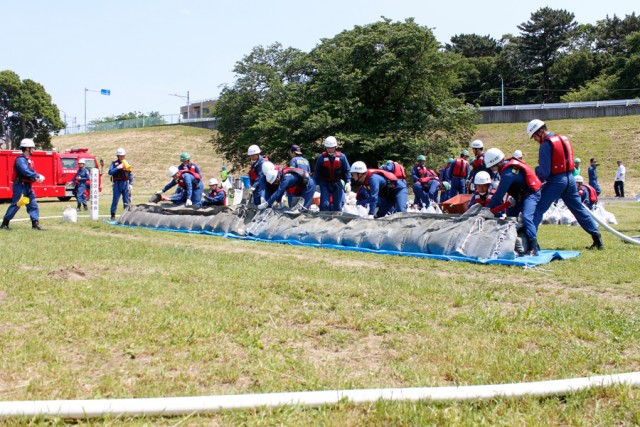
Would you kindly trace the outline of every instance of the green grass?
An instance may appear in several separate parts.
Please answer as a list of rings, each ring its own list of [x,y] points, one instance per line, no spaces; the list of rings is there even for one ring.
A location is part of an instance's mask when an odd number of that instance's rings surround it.
[[[640,370],[640,323],[637,261],[640,250],[605,233],[605,252],[584,251],[578,258],[530,270],[239,241],[207,236],[116,227],[82,218],[75,224],[63,224],[59,219],[43,220],[48,232],[31,231],[29,222],[12,222],[12,231],[0,234],[7,253],[0,268],[0,396],[2,400],[76,399],[177,396],[386,387],[469,385],[547,380]],[[487,402],[341,404],[312,409],[295,408],[261,409],[158,419],[103,419],[87,423],[176,425],[246,424],[251,425],[426,425],[481,425],[548,424],[603,425],[640,423],[639,389],[615,387],[558,398],[495,399]],[[578,227],[544,226],[539,230],[542,248],[582,249],[591,238]],[[618,230],[631,235],[640,234],[640,221],[636,203],[607,205],[619,220]],[[41,215],[60,215],[67,203],[41,202]],[[8,424],[49,423],[42,419],[21,419]],[[101,211],[107,214],[109,201],[103,198]]]
[[[5,252],[0,268],[0,401],[180,396],[387,387],[473,385],[544,380],[640,371],[640,274],[637,269],[639,249],[604,233],[605,252],[585,251],[577,258],[532,269],[479,265],[239,241],[215,237],[123,228],[81,218],[77,224],[64,224],[58,219],[42,220],[48,232],[31,231],[29,222],[12,222],[13,231],[0,233]],[[110,418],[78,422],[82,425],[461,425],[640,425],[640,389],[615,387],[561,397],[510,399],[457,403],[385,402],[358,405],[346,403],[316,408],[257,409],[167,418]],[[210,131],[180,126],[57,137],[56,147],[87,146],[107,163],[118,146],[125,146],[136,171],[135,204],[166,183],[165,170],[183,150],[190,151],[207,178],[218,174],[222,163],[209,148]],[[551,129],[570,136],[580,158],[599,157],[601,186],[610,196],[616,158],[625,160],[628,172],[627,194],[640,191],[637,116],[548,122]],[[509,153],[519,147],[531,164],[537,161],[537,145],[525,138],[523,123],[478,126],[476,137]],[[580,227],[542,225],[538,237],[543,249],[581,250],[591,239]],[[606,206],[618,218],[617,230],[629,235],[640,235],[639,204],[613,203]],[[64,425],[69,419],[1,419],[0,425]],[[40,201],[41,216],[60,215],[68,203]],[[107,183],[100,213],[108,214],[110,189]],[[28,218],[23,208],[16,218]]]

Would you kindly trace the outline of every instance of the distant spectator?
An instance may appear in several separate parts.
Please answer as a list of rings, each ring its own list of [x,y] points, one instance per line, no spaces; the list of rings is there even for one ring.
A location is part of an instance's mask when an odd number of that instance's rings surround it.
[[[580,166],[581,164],[581,159],[576,157],[574,160],[574,168],[573,175],[574,177],[582,175],[581,174]]]
[[[590,161],[590,166],[588,170],[589,185],[594,188],[598,196],[599,195],[601,194],[601,189],[598,182],[597,172],[596,169],[599,165],[597,162],[596,158],[591,158]]]
[[[614,183],[614,188],[616,197],[624,198],[624,183],[625,179],[626,169],[623,165],[621,160],[618,160],[617,163],[618,167],[616,173]]]

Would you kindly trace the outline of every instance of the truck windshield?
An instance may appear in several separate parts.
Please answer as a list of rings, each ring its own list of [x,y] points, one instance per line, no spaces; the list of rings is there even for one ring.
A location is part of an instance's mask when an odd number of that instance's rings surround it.
[[[61,161],[62,159],[63,168],[68,169],[77,169],[77,159],[75,158],[62,158]],[[97,167],[96,162],[94,159],[87,158],[86,161],[85,167],[88,169],[96,168]]]

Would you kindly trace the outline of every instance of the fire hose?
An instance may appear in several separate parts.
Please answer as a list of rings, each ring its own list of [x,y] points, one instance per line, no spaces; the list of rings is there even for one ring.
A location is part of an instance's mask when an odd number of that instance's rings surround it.
[[[640,245],[640,241],[625,235],[619,232],[611,227],[605,222],[597,216],[589,209],[586,209],[589,213],[596,222],[610,232],[625,242],[637,245]]]

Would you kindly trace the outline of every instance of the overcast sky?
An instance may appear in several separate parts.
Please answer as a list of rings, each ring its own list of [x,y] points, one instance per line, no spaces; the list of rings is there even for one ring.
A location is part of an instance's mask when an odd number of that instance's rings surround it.
[[[323,38],[330,38],[344,30],[378,21],[382,15],[397,22],[413,16],[418,24],[432,28],[437,39],[444,44],[455,34],[474,33],[498,38],[505,33],[518,34],[517,25],[527,21],[535,10],[547,6],[574,12],[578,23],[592,23],[615,14],[621,17],[632,13],[638,0],[556,0],[552,1],[484,0],[462,0],[442,1],[420,0],[327,0],[320,1],[196,0],[187,1],[145,0],[58,0],[5,0],[0,8],[3,49],[0,58],[0,70],[13,70],[23,79],[32,79],[42,84],[71,124],[71,117],[76,117],[78,126],[84,123],[85,88],[92,90],[110,89],[111,97],[88,91],[86,106],[87,121],[133,111],[177,114],[186,101],[168,94],[190,95],[191,101],[216,98],[224,84],[233,84],[233,65],[257,45],[268,45],[277,42],[306,51],[311,50]]]

